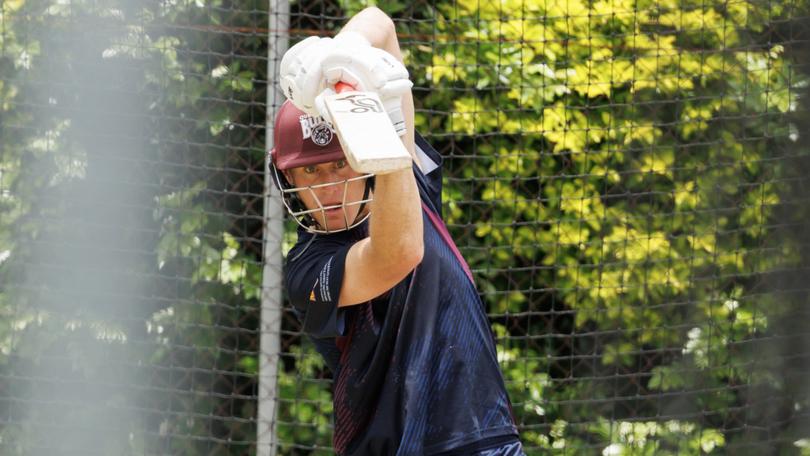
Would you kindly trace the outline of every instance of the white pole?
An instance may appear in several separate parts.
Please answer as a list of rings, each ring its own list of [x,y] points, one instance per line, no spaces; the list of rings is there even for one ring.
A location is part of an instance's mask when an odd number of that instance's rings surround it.
[[[264,186],[265,190],[264,205],[265,222],[264,229],[264,261],[262,281],[260,337],[257,443],[257,455],[262,456],[274,456],[277,451],[277,437],[278,379],[281,349],[282,291],[282,251],[284,210],[277,190],[273,184],[267,171],[269,163],[266,158]],[[273,148],[273,122],[276,112],[283,100],[283,95],[278,88],[277,79],[280,61],[289,44],[289,31],[290,17],[288,0],[269,0],[269,16],[267,86],[266,150]]]

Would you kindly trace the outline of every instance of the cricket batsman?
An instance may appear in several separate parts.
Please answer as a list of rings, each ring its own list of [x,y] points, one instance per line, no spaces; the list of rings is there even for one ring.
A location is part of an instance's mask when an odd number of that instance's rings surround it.
[[[334,449],[338,455],[472,455],[505,456],[524,455],[496,355],[493,335],[470,271],[442,221],[441,157],[414,129],[414,106],[408,73],[403,64],[393,21],[378,8],[367,8],[353,17],[335,38],[310,37],[289,49],[281,63],[281,87],[288,99],[276,114],[271,170],[289,212],[299,224],[297,242],[288,255],[286,267],[286,290],[302,326],[334,374]],[[358,173],[349,166],[322,101],[341,80],[360,90],[377,92],[413,161],[413,168],[374,175]]]

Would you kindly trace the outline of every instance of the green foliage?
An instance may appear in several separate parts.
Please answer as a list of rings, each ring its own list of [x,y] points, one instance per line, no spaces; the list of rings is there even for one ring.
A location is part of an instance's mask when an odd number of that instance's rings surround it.
[[[0,379],[65,374],[64,384],[140,385],[129,397],[109,397],[101,390],[86,401],[147,412],[121,427],[120,445],[104,454],[168,452],[174,454],[233,454],[254,452],[256,402],[248,392],[256,380],[256,341],[244,335],[258,328],[258,301],[261,288],[261,260],[245,231],[254,230],[262,207],[244,199],[221,206],[213,196],[225,189],[246,195],[244,178],[210,172],[264,160],[263,138],[244,126],[263,132],[264,124],[251,125],[250,118],[264,119],[263,103],[252,103],[267,66],[238,58],[231,45],[246,55],[267,56],[264,39],[232,44],[222,35],[211,41],[202,33],[165,24],[251,23],[250,12],[225,9],[222,2],[173,2],[169,5],[145,4],[113,0],[58,2],[17,0],[0,2],[0,128],[3,140],[0,162],[0,282],[13,285],[0,287]],[[27,455],[38,445],[48,413],[28,404],[29,416],[15,414],[27,408],[4,402],[4,416],[16,418],[0,427],[2,446]],[[35,398],[23,383],[14,381],[4,391],[4,397]],[[55,246],[54,252],[67,252],[41,267],[42,245]],[[91,195],[97,205],[85,208],[82,200],[101,188],[110,192],[106,199]],[[85,232],[71,229],[82,215],[97,223]],[[119,94],[125,100],[106,112],[96,107]],[[146,252],[120,263],[110,251]],[[62,371],[41,362],[42,358],[71,361]],[[72,270],[77,258],[84,258],[94,275]],[[125,360],[123,368],[105,369],[98,361]],[[72,440],[61,447],[88,451],[92,448]],[[95,422],[75,411],[75,421],[92,428]],[[65,268],[64,277],[50,275],[53,266]],[[233,146],[241,147],[243,155],[222,153]],[[120,231],[108,233],[96,227],[115,226]],[[237,223],[233,213],[255,221]],[[196,174],[176,166],[193,164]],[[104,213],[105,204],[121,208]],[[89,289],[102,297],[86,298]],[[133,176],[149,176],[144,180],[133,182]],[[127,165],[116,169],[115,158]],[[47,404],[42,391],[35,396]],[[69,415],[50,411],[61,419]]]
[[[499,357],[528,454],[717,454],[758,438],[742,435],[738,410],[750,411],[743,424],[763,431],[785,451],[809,454],[806,430],[784,427],[752,399],[756,393],[784,398],[796,392],[777,364],[779,349],[758,342],[783,333],[794,304],[763,284],[765,273],[799,269],[807,253],[774,233],[790,204],[783,185],[791,169],[786,150],[797,151],[789,115],[797,110],[797,91],[809,78],[795,69],[789,43],[775,42],[773,25],[807,5],[776,2],[569,0],[564,2],[460,0],[427,5],[396,1],[374,2],[395,17],[418,94],[418,127],[445,154],[445,216],[472,269],[493,318]],[[266,40],[260,35],[200,31],[253,24],[252,13],[266,11],[267,4],[186,1],[134,6],[112,1],[5,0],[0,5],[0,284],[0,311],[0,378],[37,363],[48,350],[61,349],[77,380],[105,374],[71,339],[93,340],[98,351],[153,367],[156,392],[137,407],[168,412],[144,425],[154,440],[122,437],[122,445],[134,453],[254,454],[259,306],[262,266],[260,231],[261,191],[234,173],[210,171],[244,169],[262,161]],[[147,161],[191,165],[188,172],[169,166],[137,203],[151,212],[150,224],[135,227],[153,233],[146,255],[130,265],[137,273],[170,279],[171,293],[141,303],[119,302],[113,310],[138,308],[137,327],[110,316],[91,315],[86,308],[42,307],[43,291],[26,281],[37,242],[55,236],[48,222],[75,210],[68,200],[42,195],[67,195],[92,177],[101,148],[76,133],[82,126],[62,111],[44,114],[30,106],[45,103],[36,84],[59,75],[78,81],[87,75],[80,65],[52,68],[47,56],[58,54],[90,17],[116,31],[83,54],[71,49],[63,61],[91,62],[90,68],[107,68],[105,61],[137,69],[128,89],[139,95],[132,112],[151,120]],[[280,454],[328,450],[332,442],[330,376],[320,359],[286,319],[278,389]],[[20,455],[33,444],[27,427],[3,424],[0,442]],[[369,2],[344,0],[324,5],[328,17],[354,14]],[[810,407],[806,397],[778,406],[784,414]],[[60,93],[60,100],[89,101],[87,94]],[[294,226],[288,223],[283,250],[292,244]],[[109,213],[106,218],[126,227],[129,218]],[[133,351],[134,342],[151,348],[148,353]]]
[[[295,360],[295,369],[283,372],[279,377],[280,403],[279,424],[278,428],[279,454],[297,454],[296,445],[304,444],[312,448],[331,449],[332,439],[332,419],[333,405],[329,378],[323,378],[326,370],[323,360],[309,343],[304,343],[291,349],[290,357]]]
[[[605,332],[570,347],[574,355],[591,353],[597,366],[572,386],[563,379],[581,375],[552,361],[565,356],[555,344],[521,346],[518,363],[544,382],[543,401],[553,405],[570,398],[621,396],[614,383],[594,380],[620,372],[635,372],[650,379],[632,390],[652,400],[628,401],[628,418],[656,415],[668,406],[655,393],[718,388],[731,384],[756,385],[775,381],[769,362],[751,372],[759,353],[742,345],[770,332],[770,324],[785,315],[786,305],[755,291],[757,275],[799,265],[797,256],[770,233],[785,187],[786,164],[777,160],[789,143],[789,124],[770,121],[795,109],[797,74],[782,45],[757,41],[773,19],[784,13],[782,5],[720,2],[657,2],[601,1],[532,2],[506,1],[496,2],[462,1],[438,5],[430,14],[438,39],[433,48],[417,47],[408,53],[418,86],[432,87],[420,107],[444,115],[417,116],[422,132],[452,131],[453,150],[461,150],[463,158],[448,157],[445,198],[451,201],[447,219],[469,248],[466,254],[493,314],[511,320],[509,337],[540,336],[549,331],[543,319],[508,317],[539,308],[537,289],[546,289],[573,314],[573,332]],[[593,421],[593,407],[537,406],[532,387],[511,390],[513,400],[527,407],[518,417],[524,427],[523,438],[545,449],[547,441],[571,449],[579,434],[612,454],[659,454],[659,444],[643,445],[567,427],[557,439],[547,423]],[[719,420],[647,425],[640,432],[663,436],[655,442],[691,442],[670,452],[712,452],[728,439],[713,427]],[[696,394],[684,410],[727,410],[741,400],[733,394]],[[524,386],[525,370],[518,375],[508,362],[504,364],[507,380]],[[613,430],[626,424],[613,420],[604,424]],[[595,411],[617,417],[608,405]],[[649,364],[649,375],[633,369]],[[466,235],[468,224],[476,225],[472,236]],[[673,353],[662,358],[654,354],[658,350]],[[552,324],[569,325],[561,316]]]
[[[599,424],[593,426],[592,431],[611,442],[603,451],[603,455],[662,455],[705,454],[720,453],[725,443],[722,433],[714,429],[702,429],[694,424],[676,421],[656,422],[625,422],[611,423],[603,419]]]

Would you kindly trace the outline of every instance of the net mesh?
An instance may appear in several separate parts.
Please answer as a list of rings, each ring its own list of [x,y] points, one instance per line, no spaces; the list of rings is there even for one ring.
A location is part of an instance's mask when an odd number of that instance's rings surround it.
[[[807,1],[476,1],[378,3],[394,20],[414,85],[418,129],[444,157],[444,215],[452,236],[470,265],[492,323],[500,361],[527,454],[693,454],[697,453],[810,454],[810,301],[808,98],[810,43]],[[265,239],[265,132],[267,119],[281,103],[269,71],[281,56],[269,36],[288,35],[291,44],[310,35],[332,35],[366,3],[351,0],[290,3],[283,31],[272,27],[276,4],[252,1],[0,0],[0,453],[9,454],[266,454],[273,445],[280,454],[331,453],[331,376],[284,302],[279,330],[262,332],[262,295],[268,291],[266,242],[277,242],[285,253],[295,240],[295,223],[285,218],[283,240]],[[261,337],[280,341],[274,398],[276,420],[259,420]],[[276,429],[271,442],[260,440],[264,427]]]

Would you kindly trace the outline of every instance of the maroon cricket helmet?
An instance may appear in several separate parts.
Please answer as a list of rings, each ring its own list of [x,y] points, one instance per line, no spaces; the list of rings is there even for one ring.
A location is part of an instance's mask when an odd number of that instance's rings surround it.
[[[276,116],[274,131],[274,149],[270,152],[274,165],[280,170],[325,163],[346,158],[336,135],[331,125],[319,116],[311,116],[297,108],[288,100],[283,103]]]

